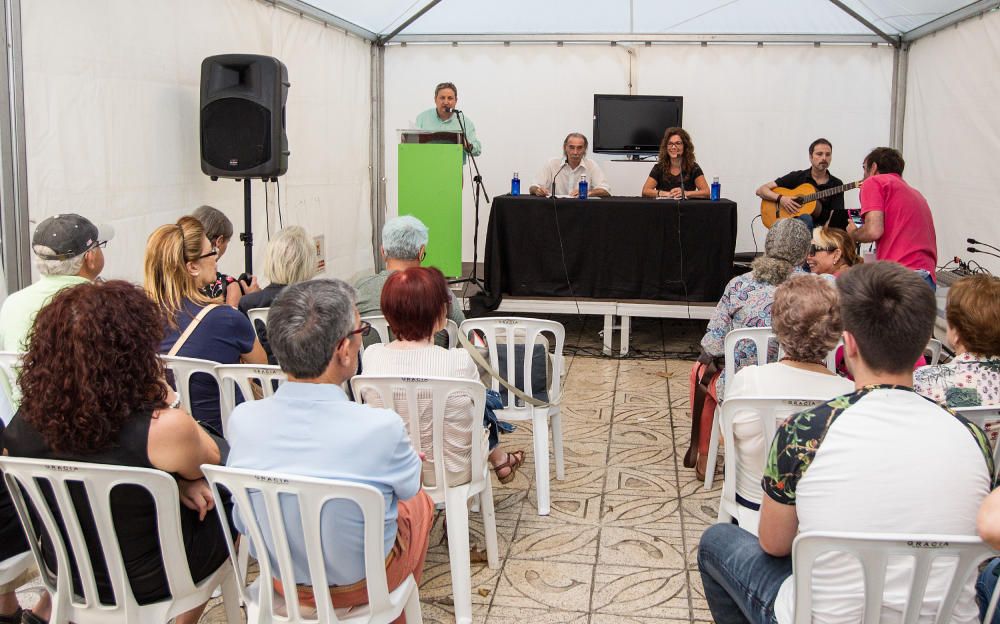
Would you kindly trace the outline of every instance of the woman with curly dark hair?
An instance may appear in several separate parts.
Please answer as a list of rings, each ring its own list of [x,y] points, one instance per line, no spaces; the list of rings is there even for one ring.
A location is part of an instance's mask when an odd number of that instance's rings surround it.
[[[188,561],[196,583],[223,565],[228,555],[218,514],[209,514],[214,502],[200,468],[203,463],[220,464],[229,448],[223,440],[209,434],[184,411],[167,404],[169,392],[157,350],[163,335],[163,315],[142,289],[124,281],[84,284],[61,291],[37,315],[20,377],[22,396],[21,406],[4,433],[4,445],[11,456],[74,461],[159,469],[176,475],[182,506],[180,514]],[[141,605],[168,597],[156,529],[156,506],[147,491],[137,486],[121,486],[112,497],[113,519],[133,592]],[[102,566],[94,566],[101,601],[112,601],[110,579]],[[204,605],[178,617],[177,622],[197,622]],[[97,528],[83,519],[87,541],[96,544]],[[43,543],[43,552],[53,570],[57,566],[51,544]],[[42,612],[31,615],[41,622],[50,614]],[[97,549],[90,556],[102,557]]]
[[[641,193],[642,197],[668,198],[679,199],[683,197],[692,198],[710,198],[710,190],[703,171],[696,161],[694,145],[688,132],[679,127],[671,127],[666,130],[662,139],[657,163],[650,172]]]

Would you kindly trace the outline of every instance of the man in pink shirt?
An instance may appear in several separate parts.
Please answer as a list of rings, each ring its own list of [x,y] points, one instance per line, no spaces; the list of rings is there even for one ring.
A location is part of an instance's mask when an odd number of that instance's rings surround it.
[[[848,231],[856,242],[876,242],[876,259],[896,262],[919,273],[932,288],[936,290],[935,273],[937,252],[935,230],[931,213],[927,202],[921,193],[906,183],[901,177],[905,163],[899,150],[887,147],[879,147],[871,151],[863,160],[865,178],[860,193],[861,213],[864,224],[859,228],[852,223],[848,223]]]

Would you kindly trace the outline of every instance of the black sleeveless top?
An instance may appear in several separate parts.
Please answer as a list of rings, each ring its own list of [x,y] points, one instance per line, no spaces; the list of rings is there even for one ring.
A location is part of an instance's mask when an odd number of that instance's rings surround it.
[[[163,566],[156,524],[156,508],[151,494],[141,486],[121,485],[111,491],[112,518],[133,593],[141,605],[155,602],[170,596]],[[152,409],[144,409],[124,423],[113,446],[91,454],[61,453],[53,452],[38,431],[17,413],[4,433],[5,445],[10,456],[83,462],[130,467],[155,468],[150,462],[147,451]],[[224,534],[217,514],[209,512],[204,521],[199,521],[197,512],[180,505],[181,526],[189,565],[196,584],[217,569],[228,557]],[[99,543],[97,530],[82,485],[74,489],[71,484],[70,491],[88,544],[101,602],[108,604],[114,603],[107,569]],[[43,534],[43,552],[48,566],[54,571],[57,567],[55,555],[47,536]],[[73,570],[74,584],[80,592],[79,573],[74,563]]]
[[[0,562],[18,554],[25,552],[29,549],[20,521],[3,479],[0,477]],[[4,448],[2,443],[4,428],[4,423],[0,419],[0,454]]]

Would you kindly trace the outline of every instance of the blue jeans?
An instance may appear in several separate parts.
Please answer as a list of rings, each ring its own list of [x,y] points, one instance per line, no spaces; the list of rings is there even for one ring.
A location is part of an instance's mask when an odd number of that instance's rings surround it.
[[[1000,567],[1000,558],[994,558],[987,566],[979,577],[976,583],[976,597],[980,612],[979,615],[981,622],[985,617],[986,613],[992,594],[996,587],[998,580],[998,567]],[[995,613],[991,624],[1000,624],[1000,606]]]
[[[698,562],[705,593],[713,618],[717,624],[775,624],[774,602],[781,585],[792,573],[791,557],[773,557],[762,551],[757,537],[735,525],[729,524],[714,524],[704,532],[699,543]]]
[[[934,280],[929,271],[922,269],[914,270],[921,278],[925,280],[934,292],[936,292],[936,284]]]

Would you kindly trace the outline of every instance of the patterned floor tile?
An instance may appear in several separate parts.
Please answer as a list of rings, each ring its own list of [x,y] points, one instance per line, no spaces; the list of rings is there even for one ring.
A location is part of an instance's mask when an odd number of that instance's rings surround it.
[[[655,421],[643,424],[613,422],[610,440],[611,444],[668,447],[672,447],[671,426],[669,421]]]
[[[631,468],[656,472],[668,472],[675,473],[676,469],[673,447],[638,446],[611,444],[608,453],[607,465],[622,468]]]
[[[624,566],[598,565],[596,573],[591,607],[594,612],[607,614],[667,618],[688,618],[689,610],[687,587],[687,574],[685,569],[647,568]]]
[[[507,559],[492,605],[496,606],[535,609],[554,609],[566,611],[580,610],[587,611],[590,600],[592,582],[594,575],[594,565],[514,559]]]
[[[554,522],[549,518],[537,516],[523,516],[518,526],[514,544],[509,553],[509,558],[542,561],[556,561],[570,563],[593,564],[597,558],[599,525],[583,526]]]
[[[676,479],[676,473],[671,469],[661,472],[654,472],[648,469],[616,466],[609,466],[608,470],[606,490],[607,494],[632,495],[638,495],[661,498],[673,498],[677,496]]]
[[[645,403],[633,402],[615,405],[613,423],[627,423],[641,425],[649,425],[654,423],[658,426],[670,428],[670,408],[665,394],[658,402],[652,401]],[[650,395],[642,395],[646,398]]]
[[[678,499],[672,498],[659,498],[641,495],[606,495],[600,520],[601,526],[632,527],[641,526],[674,525],[679,527],[681,522]]]
[[[552,491],[550,498],[550,513],[548,517],[554,523],[561,523],[591,525],[595,525],[600,522],[601,514],[601,494],[590,494],[556,491]],[[521,519],[538,517],[537,504],[534,489],[522,508]]]
[[[599,405],[585,402],[567,401],[560,406],[561,415],[564,422],[571,420],[583,422],[592,422],[604,424],[610,424],[614,411],[614,407],[610,405]]]
[[[598,562],[599,567],[609,565],[629,565],[653,568],[682,568],[687,564],[681,541],[665,527],[637,528],[605,526],[601,529]]]
[[[490,624],[588,624],[589,615],[583,612],[561,611],[550,609],[536,609],[520,608],[495,605],[489,611],[487,621]]]

